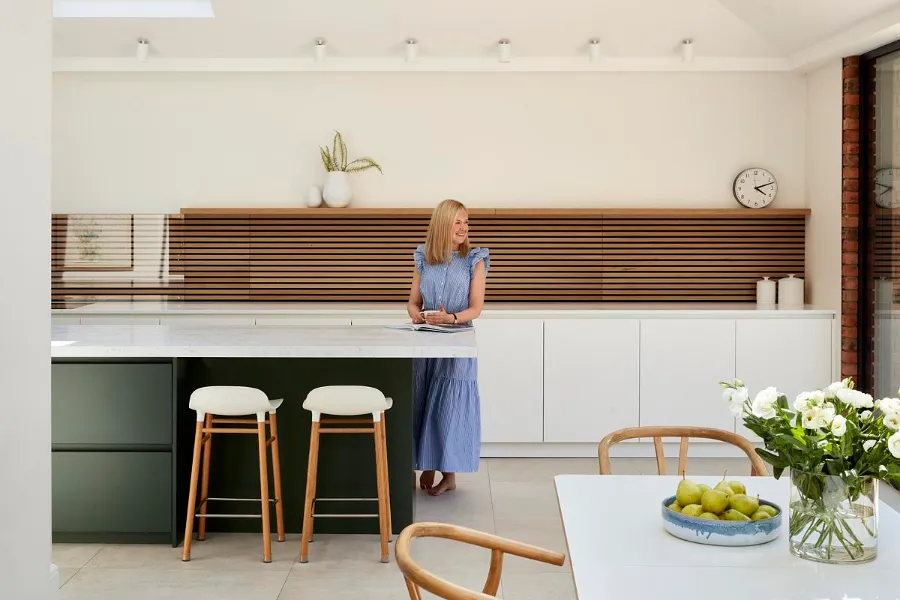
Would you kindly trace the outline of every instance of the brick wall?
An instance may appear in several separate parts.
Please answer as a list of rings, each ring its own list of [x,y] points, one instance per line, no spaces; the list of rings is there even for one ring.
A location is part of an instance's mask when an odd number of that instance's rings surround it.
[[[860,244],[865,243],[863,250],[870,266],[874,262],[875,235],[861,236],[861,226],[871,234],[875,229],[875,214],[870,210],[865,223],[860,222],[861,176],[873,181],[875,173],[875,72],[873,64],[867,73],[861,73],[860,56],[843,58],[842,187],[842,279],[841,330],[841,377],[854,377],[859,387],[870,390],[874,383],[870,368],[866,382],[861,380],[864,372],[860,367],[859,337],[861,327],[866,327],[865,333],[869,340],[874,339],[874,323],[860,320],[861,285],[869,291],[867,305],[874,302],[874,280],[861,271],[860,258]],[[862,77],[866,77],[864,98],[861,93]],[[873,205],[873,198],[861,198],[869,206]],[[865,108],[866,120],[862,120],[861,108]],[[861,163],[865,166],[866,172],[861,174]],[[867,160],[862,160],[864,152]]]
[[[860,270],[859,259],[859,187],[860,140],[860,60],[858,56],[843,58],[843,79],[842,166],[842,279],[841,328],[841,377],[858,377],[858,330]]]

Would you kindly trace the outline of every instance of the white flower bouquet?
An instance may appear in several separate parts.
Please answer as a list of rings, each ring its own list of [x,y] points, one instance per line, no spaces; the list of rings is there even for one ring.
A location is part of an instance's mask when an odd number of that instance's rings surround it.
[[[826,562],[863,562],[874,559],[877,540],[877,480],[897,485],[900,481],[900,398],[885,398],[875,401],[870,395],[855,389],[851,377],[821,389],[799,394],[790,406],[786,397],[774,387],[768,387],[757,393],[753,399],[742,381],[720,382],[724,389],[723,396],[733,414],[743,420],[745,426],[760,437],[765,448],[757,448],[758,455],[773,467],[776,480],[788,468],[791,472],[792,492],[790,521],[791,551],[803,557]]]

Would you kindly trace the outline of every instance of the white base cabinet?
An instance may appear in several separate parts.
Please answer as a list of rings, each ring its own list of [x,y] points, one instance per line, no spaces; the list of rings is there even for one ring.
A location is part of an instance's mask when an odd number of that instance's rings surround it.
[[[722,389],[718,382],[733,380],[735,375],[735,319],[658,319],[642,321],[640,335],[640,426],[698,426],[719,428],[734,431],[735,421],[722,399]]]
[[[608,432],[621,428],[638,426],[640,409],[640,321],[635,319],[622,319],[564,320],[547,320],[544,325],[544,442],[596,443]]]
[[[484,319],[477,322],[475,328],[478,351],[478,376],[481,412],[482,443],[511,442],[521,443],[542,441],[544,424],[543,387],[543,322],[538,319]]]
[[[762,389],[773,386],[785,394],[791,407],[798,393],[822,388],[832,382],[832,321],[823,319],[781,319],[777,320],[741,320],[736,322],[736,363],[735,374],[748,388],[752,397]],[[739,419],[736,432],[754,441],[759,441],[759,437],[745,427]]]

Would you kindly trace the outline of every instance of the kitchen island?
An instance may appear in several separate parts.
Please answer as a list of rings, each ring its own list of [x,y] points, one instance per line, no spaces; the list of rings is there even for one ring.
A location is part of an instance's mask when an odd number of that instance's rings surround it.
[[[290,534],[301,531],[311,415],[300,406],[310,389],[325,385],[370,385],[394,400],[386,416],[392,519],[394,534],[414,520],[414,490],[412,418],[413,360],[428,357],[476,357],[475,336],[470,332],[447,334],[404,331],[377,326],[294,325],[252,326],[213,324],[133,325],[88,324],[52,326],[52,363],[53,540],[77,542],[149,542],[179,544],[183,536],[189,484],[195,414],[188,407],[190,392],[204,385],[243,385],[261,388],[270,398],[285,399],[278,412],[285,527]],[[369,436],[340,436],[321,445],[317,496],[347,498],[376,496],[374,445]],[[213,443],[209,496],[259,498],[258,460],[254,446],[240,436],[218,436]],[[376,519],[322,519],[316,519],[316,533],[377,533]],[[259,532],[258,519],[211,519],[209,531]],[[370,512],[365,504],[332,502],[318,510],[337,513]],[[220,509],[246,513],[245,506]]]

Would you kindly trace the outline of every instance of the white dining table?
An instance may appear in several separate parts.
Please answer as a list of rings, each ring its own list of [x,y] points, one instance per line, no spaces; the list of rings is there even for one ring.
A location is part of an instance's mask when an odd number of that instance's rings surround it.
[[[834,565],[802,560],[789,552],[787,511],[790,488],[789,477],[727,477],[745,482],[748,493],[774,502],[785,510],[779,537],[766,544],[744,547],[711,546],[682,540],[664,531],[661,510],[662,500],[675,494],[680,476],[560,475],[555,478],[556,491],[578,600],[900,600],[900,514],[883,502],[879,503],[879,533],[877,558],[868,564]],[[688,476],[692,481],[714,486],[722,477]]]

